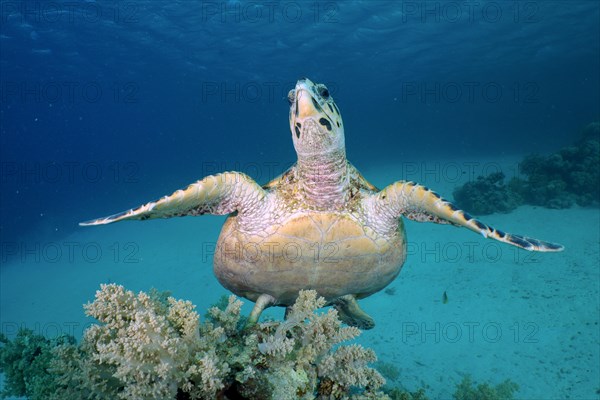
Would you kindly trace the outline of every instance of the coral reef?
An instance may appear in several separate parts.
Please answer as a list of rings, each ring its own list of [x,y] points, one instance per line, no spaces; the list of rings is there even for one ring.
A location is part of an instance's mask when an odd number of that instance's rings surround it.
[[[475,387],[470,376],[466,374],[463,379],[457,386],[456,391],[453,395],[453,400],[510,400],[514,399],[514,394],[518,389],[518,385],[510,380],[506,380],[495,386],[490,386],[488,383],[480,384]]]
[[[389,390],[383,390],[389,396],[391,400],[430,400],[425,394],[424,389],[420,389],[415,392],[408,391],[395,387]]]
[[[356,344],[344,345],[339,344],[355,338],[361,333],[356,327],[343,327],[336,310],[318,311],[326,302],[313,291],[301,291],[296,302],[288,311],[286,321],[269,321],[244,329],[244,319],[240,313],[242,303],[234,296],[222,299],[217,306],[210,308],[203,322],[190,301],[176,300],[165,292],[133,293],[116,284],[101,285],[94,302],[85,305],[86,313],[100,321],[86,330],[79,345],[70,335],[48,340],[30,330],[22,330],[11,340],[0,334],[0,372],[5,374],[5,388],[0,396],[26,396],[32,400],[76,400],[153,399],[160,400],[223,399],[284,399],[428,400],[423,389],[412,392],[396,387],[382,388],[386,379],[368,364],[376,361],[375,353]],[[487,384],[474,385],[467,375],[456,389],[454,400],[488,400],[511,399],[518,386],[508,380],[494,387]],[[379,363],[381,370],[395,382],[400,379],[400,370],[391,364]]]
[[[0,371],[6,374],[6,388],[2,395],[28,396],[31,400],[120,399],[221,399],[235,398],[252,399],[336,399],[341,398],[374,399],[389,398],[378,390],[385,382],[382,376],[367,364],[376,361],[375,352],[355,344],[340,347],[341,342],[355,338],[360,332],[357,328],[343,327],[335,309],[317,312],[326,302],[313,291],[303,291],[283,322],[269,321],[244,330],[240,311],[242,303],[231,295],[226,304],[209,309],[208,318],[202,324],[193,304],[156,292],[133,294],[117,284],[101,285],[94,302],[85,306],[86,313],[100,321],[86,330],[80,345],[71,336],[50,340],[23,329],[12,341],[0,336]]]
[[[274,392],[273,398],[281,399],[314,398],[315,389],[320,396],[326,398],[341,398],[349,395],[353,387],[367,387],[366,394],[374,394],[373,390],[383,385],[385,381],[377,371],[366,365],[376,360],[375,352],[356,344],[338,347],[334,352],[330,350],[339,343],[355,338],[361,333],[356,327],[342,327],[336,309],[329,309],[326,313],[316,314],[316,309],[323,307],[326,301],[322,298],[318,298],[315,291],[303,291],[292,307],[286,320],[278,324],[273,332],[262,338],[258,346],[259,350],[265,357],[272,370],[262,376],[273,386]],[[262,324],[263,329],[271,324]]]
[[[13,396],[21,396],[26,394],[32,398],[46,399],[51,398],[53,377],[49,371],[53,355],[53,350],[64,345],[70,345],[74,343],[74,338],[63,336],[50,340],[27,329],[21,329],[12,341],[0,333],[0,344],[2,345],[0,353],[0,371],[5,374],[4,388],[0,396],[4,397]]]
[[[508,213],[522,204],[523,199],[519,194],[511,189],[511,187],[504,184],[505,175],[501,172],[497,172],[489,175],[487,177],[479,176],[476,181],[468,182],[462,186],[454,190],[453,195],[456,203],[461,208],[478,215],[484,215],[496,212]]]
[[[390,381],[394,382],[399,380],[400,376],[400,372],[399,368],[395,365],[391,363],[387,362],[380,361],[375,364],[376,368],[383,376],[388,382]]]
[[[571,206],[575,203],[582,206],[600,203],[600,123],[596,122],[585,127],[580,138],[574,145],[563,148],[558,152],[548,156],[532,155],[525,158],[521,164],[521,172],[528,177],[517,188],[527,203],[552,208],[566,208]]]
[[[582,206],[598,205],[600,201],[600,123],[595,122],[586,126],[574,144],[548,156],[536,155],[529,155],[520,163],[520,169],[525,179],[514,177],[506,186],[503,182],[504,176],[500,173],[495,173],[485,177],[479,176],[475,182],[468,182],[454,191],[454,197],[458,206],[476,214],[482,215],[497,212],[507,212],[524,203],[552,208],[568,208],[575,204]]]

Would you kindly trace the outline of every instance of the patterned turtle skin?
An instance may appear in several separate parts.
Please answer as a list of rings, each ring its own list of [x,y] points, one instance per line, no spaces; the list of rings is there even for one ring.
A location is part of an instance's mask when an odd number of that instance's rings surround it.
[[[347,324],[366,329],[374,327],[374,320],[359,307],[357,300],[380,291],[396,278],[406,258],[406,237],[403,218],[465,227],[483,236],[528,250],[546,252],[563,250],[563,246],[494,229],[471,216],[426,187],[407,181],[398,181],[380,190],[368,182],[346,158],[343,121],[340,112],[326,86],[302,78],[288,96],[290,107],[289,120],[293,143],[297,154],[297,162],[286,172],[262,187],[246,175],[236,172],[227,172],[206,177],[173,194],[121,213],[83,223],[79,225],[99,225],[125,220],[140,220],[209,214],[228,215],[218,240],[214,257],[214,273],[222,285],[234,293],[256,302],[248,323],[256,323],[262,311],[269,306],[291,306],[301,289],[314,289],[338,310],[340,316]]]

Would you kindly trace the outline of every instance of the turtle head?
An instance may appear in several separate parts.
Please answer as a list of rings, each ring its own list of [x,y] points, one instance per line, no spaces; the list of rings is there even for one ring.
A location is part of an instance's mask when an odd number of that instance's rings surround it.
[[[317,84],[303,77],[288,94],[288,100],[290,104],[290,127],[295,149],[299,157],[308,156],[326,155],[332,152],[344,152],[345,146],[343,123],[340,112],[326,86],[322,84]]]

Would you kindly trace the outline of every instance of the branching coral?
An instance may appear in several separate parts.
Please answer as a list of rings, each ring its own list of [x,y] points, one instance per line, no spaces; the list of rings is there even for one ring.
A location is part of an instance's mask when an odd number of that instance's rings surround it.
[[[284,399],[313,398],[317,391],[322,398],[341,398],[350,397],[352,389],[366,388],[365,395],[378,393],[377,389],[386,382],[376,370],[368,367],[368,363],[376,361],[375,353],[358,345],[342,346],[332,350],[342,342],[353,339],[361,333],[356,327],[343,327],[335,309],[330,309],[325,313],[316,313],[317,309],[325,306],[325,299],[317,297],[316,291],[303,291],[291,308],[286,321],[278,325],[273,333],[265,335],[260,333],[261,341],[259,348],[270,368],[266,373],[266,379],[274,388],[273,398]],[[260,328],[267,331],[273,327],[268,324],[261,324]]]
[[[95,301],[85,307],[87,313],[103,324],[90,327],[85,333],[84,340],[92,349],[89,355],[96,364],[112,366],[116,369],[112,375],[121,383],[117,396],[124,399],[164,399],[175,398],[179,389],[195,398],[210,397],[223,387],[223,380],[229,371],[228,364],[216,355],[214,341],[224,336],[224,327],[217,327],[207,330],[201,339],[199,317],[191,303],[171,298],[166,298],[166,304],[142,292],[136,296],[133,292],[127,291],[121,286],[113,285],[104,285],[97,293]]]
[[[332,354],[326,356],[319,365],[319,375],[331,382],[331,393],[326,393],[336,398],[340,398],[346,396],[352,387],[365,387],[369,389],[378,388],[385,384],[385,379],[375,370],[367,366],[367,364],[376,361],[376,354],[370,349],[365,349],[361,346],[355,344],[339,348]]]

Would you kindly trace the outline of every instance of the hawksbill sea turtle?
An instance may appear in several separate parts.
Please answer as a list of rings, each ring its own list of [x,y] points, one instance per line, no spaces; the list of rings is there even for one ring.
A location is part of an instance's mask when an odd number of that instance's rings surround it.
[[[298,162],[280,176],[262,186],[243,173],[229,172],[208,176],[170,195],[118,214],[81,223],[85,226],[106,224],[126,220],[140,220],[209,214],[228,215],[219,237],[214,256],[214,273],[222,285],[237,295],[256,302],[247,323],[255,324],[263,310],[270,306],[289,306],[294,303],[300,290],[313,289],[338,311],[341,319],[348,324],[368,330],[374,326],[374,320],[360,308],[357,301],[383,289],[396,278],[406,258],[407,243],[403,218],[465,227],[485,237],[533,251],[547,252],[564,250],[561,245],[501,231],[482,223],[426,187],[409,181],[398,181],[380,190],[368,182],[346,158],[344,130],[341,114],[326,86],[302,78],[288,94],[290,106],[289,123]]]

